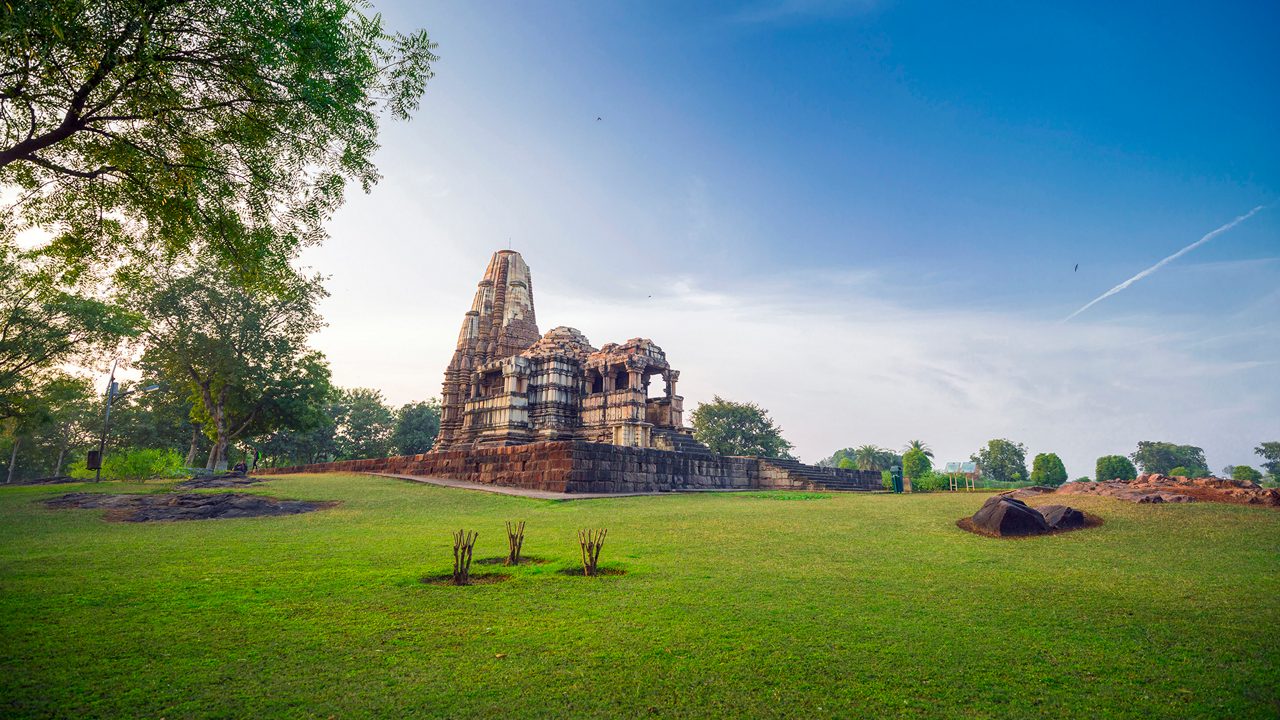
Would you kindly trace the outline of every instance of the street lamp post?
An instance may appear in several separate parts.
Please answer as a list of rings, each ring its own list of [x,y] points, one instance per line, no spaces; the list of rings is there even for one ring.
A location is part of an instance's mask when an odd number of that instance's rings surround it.
[[[95,471],[95,482],[100,482],[101,476],[101,470],[105,453],[105,445],[109,429],[109,424],[113,399],[122,399],[139,390],[133,390],[117,393],[118,387],[114,377],[118,362],[118,357],[113,363],[108,384],[104,417],[104,422],[97,453],[97,461]],[[140,389],[141,392],[149,392],[159,389],[159,385],[153,384]]]

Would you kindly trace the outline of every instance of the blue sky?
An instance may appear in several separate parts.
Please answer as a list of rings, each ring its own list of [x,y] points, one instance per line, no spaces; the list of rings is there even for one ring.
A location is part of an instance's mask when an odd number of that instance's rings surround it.
[[[1213,466],[1254,461],[1252,446],[1280,436],[1280,208],[1269,208],[1066,323],[1061,320],[1103,292],[1249,210],[1280,200],[1280,44],[1273,42],[1280,5],[1171,4],[1128,8],[1115,4],[841,2],[834,0],[783,0],[741,3],[377,3],[392,28],[427,27],[442,58],[415,120],[384,127],[380,185],[368,196],[355,194],[331,226],[332,240],[305,260],[331,277],[326,329],[317,339],[341,384],[379,386],[396,402],[435,395],[460,321],[489,253],[510,243],[532,266],[541,329],[576,325],[597,344],[645,335],[663,346],[681,375],[687,408],[716,394],[764,403],[810,462],[844,446],[871,442],[896,447],[917,436],[935,446],[940,460],[964,459],[989,437],[1008,437],[1063,456],[1073,476],[1091,473],[1094,456],[1129,451],[1140,438],[1201,444]]]

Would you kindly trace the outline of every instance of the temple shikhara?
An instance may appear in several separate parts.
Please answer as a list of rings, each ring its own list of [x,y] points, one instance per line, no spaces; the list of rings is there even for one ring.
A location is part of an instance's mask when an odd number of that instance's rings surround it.
[[[560,326],[539,337],[529,268],[517,252],[506,250],[494,254],[464,319],[453,357],[446,370],[442,394],[441,428],[434,452],[555,440],[580,440],[624,446],[673,450],[692,442],[692,433],[682,426],[682,398],[675,393],[679,372],[671,368],[662,349],[648,339],[634,338],[622,344],[607,344],[597,350],[579,330]]]
[[[440,434],[429,454],[344,461],[258,471],[262,474],[330,471],[369,472],[413,478],[443,478],[564,493],[623,493],[756,488],[869,490],[881,487],[880,473],[808,466],[794,460],[718,455],[696,440],[683,421],[683,398],[676,393],[680,372],[672,368],[662,348],[644,337],[596,347],[578,330],[560,325],[542,335],[537,326],[531,270],[519,253],[503,249],[492,256],[464,317],[455,350],[444,373]]]

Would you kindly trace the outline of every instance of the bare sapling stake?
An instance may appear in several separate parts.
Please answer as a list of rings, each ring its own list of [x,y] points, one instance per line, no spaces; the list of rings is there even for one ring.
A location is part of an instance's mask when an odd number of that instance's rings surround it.
[[[478,537],[478,532],[460,530],[453,534],[453,551],[454,555],[453,584],[458,585],[469,585],[469,571],[475,542]]]
[[[508,556],[504,564],[510,566],[518,565],[520,561],[520,556],[524,538],[525,521],[519,521],[517,524],[509,521],[506,523],[509,545],[509,551]]]
[[[607,529],[593,530],[578,530],[584,572],[585,576],[596,576],[599,556],[607,533]]]

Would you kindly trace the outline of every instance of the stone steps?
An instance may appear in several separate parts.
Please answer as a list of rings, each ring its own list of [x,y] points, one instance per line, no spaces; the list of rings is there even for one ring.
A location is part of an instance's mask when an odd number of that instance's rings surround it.
[[[881,489],[878,477],[873,481],[869,476],[860,478],[856,472],[808,465],[795,460],[787,459],[761,458],[760,462],[786,473],[791,480],[814,490],[857,491],[871,491]]]

